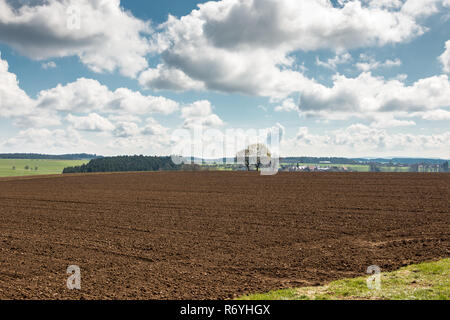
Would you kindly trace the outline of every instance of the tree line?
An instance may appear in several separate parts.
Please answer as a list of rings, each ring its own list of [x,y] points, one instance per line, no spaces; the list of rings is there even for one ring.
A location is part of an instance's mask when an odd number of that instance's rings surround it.
[[[173,163],[170,157],[164,157],[136,155],[137,156],[122,156],[93,159],[88,163],[80,166],[68,167],[63,170],[63,174],[76,173],[107,172],[120,172],[143,171],[179,170],[181,167]]]

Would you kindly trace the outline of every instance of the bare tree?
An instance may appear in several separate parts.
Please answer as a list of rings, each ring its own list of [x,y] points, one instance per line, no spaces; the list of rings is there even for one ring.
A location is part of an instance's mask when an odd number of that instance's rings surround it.
[[[259,144],[254,144],[250,145],[244,150],[238,152],[236,158],[238,163],[242,160],[249,172],[253,164],[258,172],[263,165],[270,165],[271,161],[271,154],[266,145],[258,143]]]

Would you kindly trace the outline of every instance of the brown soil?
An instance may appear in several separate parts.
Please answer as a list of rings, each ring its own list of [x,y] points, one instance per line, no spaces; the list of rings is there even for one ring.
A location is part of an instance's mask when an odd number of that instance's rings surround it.
[[[202,299],[231,298],[248,293],[263,292],[279,288],[318,285],[341,278],[364,275],[368,266],[376,264],[385,272],[408,264],[448,257],[450,252],[450,174],[368,173],[282,173],[267,178],[254,173],[228,172],[163,172],[158,173],[132,173],[37,177],[26,179],[0,179],[0,298],[37,299]],[[66,269],[70,265],[81,266],[82,290],[68,290]]]

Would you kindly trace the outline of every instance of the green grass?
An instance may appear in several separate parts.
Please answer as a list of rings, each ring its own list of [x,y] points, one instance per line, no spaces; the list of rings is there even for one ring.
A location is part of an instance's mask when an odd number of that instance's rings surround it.
[[[37,175],[60,174],[65,167],[72,166],[77,166],[89,162],[89,160],[51,160],[29,159],[0,159],[0,177],[7,177],[22,176]],[[27,165],[29,168],[27,171],[25,168]],[[12,168],[15,167],[15,170]],[[37,167],[37,170],[34,169]]]
[[[383,166],[379,167],[381,172],[410,172],[410,168],[408,167],[399,167],[391,166],[393,167],[386,166]]]
[[[359,299],[382,300],[450,300],[450,259],[447,258],[436,262],[429,262],[405,267],[393,272],[387,273],[381,273],[381,289],[369,289],[366,281],[369,276],[350,279],[345,279],[332,282],[325,286],[297,288],[274,291],[268,293],[245,296],[238,300],[342,300]]]

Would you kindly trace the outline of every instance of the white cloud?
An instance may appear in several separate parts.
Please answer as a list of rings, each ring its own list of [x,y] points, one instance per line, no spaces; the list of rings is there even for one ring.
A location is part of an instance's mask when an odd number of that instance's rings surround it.
[[[165,127],[158,123],[155,119],[151,118],[146,119],[146,124],[142,131],[143,136],[144,135],[151,136],[156,136],[162,138],[168,138],[167,133],[168,135],[168,128]]]
[[[414,126],[417,124],[413,121],[409,120],[400,120],[388,117],[388,118],[383,119],[378,119],[370,124],[370,127],[377,128],[382,128],[399,127],[403,127]]]
[[[0,56],[0,117],[5,117],[18,116],[30,113],[33,108],[34,104],[32,99],[19,87],[19,83],[15,74],[9,72],[9,66],[7,61],[1,59],[1,54]]]
[[[82,62],[95,72],[112,72],[117,69],[125,76],[133,77],[148,66],[145,57],[149,51],[149,41],[142,35],[151,31],[148,23],[141,21],[120,6],[120,0],[56,0],[36,1],[24,3],[14,2],[15,7],[12,6],[10,1],[0,0],[0,41],[9,45],[30,58],[40,60],[56,57],[78,56]]]
[[[356,67],[360,70],[365,72],[381,68],[385,68],[398,67],[402,65],[402,64],[401,60],[397,58],[398,59],[391,60],[389,59],[383,62],[377,61],[372,57],[369,57],[363,54],[362,53],[361,58],[364,61],[356,63]]]
[[[411,114],[411,116],[416,117],[420,117],[425,120],[437,121],[450,120],[450,111],[445,110],[441,109],[437,109],[437,110],[428,111],[424,112],[419,112]]]
[[[389,6],[387,2],[379,3],[373,1],[364,6],[358,1],[345,1],[342,8],[336,8],[327,0],[298,1],[294,0],[224,0],[201,4],[198,9],[179,19],[172,16],[160,27],[161,31],[154,36],[152,46],[153,50],[161,54],[162,60],[160,65],[143,73],[140,79],[142,85],[150,88],[182,90],[203,89],[266,96],[279,99],[284,98],[308,81],[302,74],[291,69],[294,61],[289,55],[297,50],[308,51],[322,49],[335,50],[339,54],[353,48],[372,46],[379,46],[404,42],[424,33],[426,29],[419,24],[418,18],[426,16],[436,11],[427,8],[426,12],[422,14],[416,13],[414,4]],[[326,62],[331,66],[340,62],[339,60]]]
[[[441,56],[439,58],[440,62],[441,62],[443,67],[443,71],[447,73],[450,73],[450,40],[448,40],[445,44],[445,50]]]
[[[36,107],[36,101],[31,98],[20,88],[19,83],[15,74],[9,72],[9,66],[7,61],[2,59],[0,54],[0,117],[14,118],[13,124],[20,127],[43,127],[56,126],[60,124],[60,118],[53,110],[43,110]]]
[[[280,112],[285,112],[298,111],[298,106],[291,97],[288,99],[284,100],[281,105],[275,107],[275,111]]]
[[[142,121],[141,118],[135,115],[129,114],[112,114],[108,116],[108,119],[115,122],[137,122],[137,123]]]
[[[70,114],[66,117],[66,121],[68,121],[75,129],[83,131],[110,131],[114,129],[114,125],[107,119],[95,113],[92,113],[87,116],[81,117],[74,116]]]
[[[403,3],[401,0],[368,0],[369,6],[373,8],[388,9],[398,9],[402,7]]]
[[[42,63],[41,66],[43,69],[53,69],[57,67],[56,63],[54,61],[50,61],[48,62]]]
[[[168,115],[178,110],[179,104],[172,100],[159,96],[158,97],[152,96],[145,96],[138,92],[125,88],[119,88],[114,92],[111,100],[106,104],[106,109],[115,112],[137,114],[141,114],[158,113]]]
[[[126,153],[132,153],[165,155],[169,154],[168,149],[171,142],[170,140],[169,129],[163,126],[154,119],[152,118],[147,118],[144,124],[144,126],[140,127],[135,122],[120,122],[116,124],[116,128],[113,133],[116,138],[111,141],[107,146],[115,154],[117,154],[117,150],[126,150]]]
[[[184,120],[183,127],[187,129],[192,129],[198,127],[219,127],[225,124],[223,122],[216,114],[213,113],[211,103],[205,99],[201,101],[197,101],[181,109],[181,116]]]
[[[443,5],[445,6],[448,4],[444,3],[448,0],[407,0],[403,6],[401,10],[405,13],[411,16],[417,17],[418,16],[428,16],[438,12],[439,10],[439,5]]]
[[[175,91],[192,90],[201,90],[205,89],[204,84],[200,81],[196,81],[190,78],[182,71],[178,69],[174,68],[168,68],[160,63],[156,68],[152,68],[148,69],[140,74],[139,78],[139,82],[143,87],[148,89],[153,88],[161,90],[171,90]]]
[[[101,84],[96,80],[81,78],[76,81],[63,86],[59,85],[54,88],[40,92],[37,99],[37,107],[44,109],[82,113],[87,113],[97,111],[112,113],[139,115],[153,113],[170,114],[177,110],[179,106],[177,102],[163,97],[145,96],[139,92],[124,88],[119,88],[114,91],[110,91],[107,87]]]
[[[39,92],[37,99],[38,108],[61,111],[68,111],[80,113],[87,113],[96,110],[103,110],[108,103],[108,102],[113,100],[113,93],[105,86],[100,84],[97,80],[81,78],[74,82],[63,85],[59,84],[53,88]]]
[[[133,137],[138,135],[142,132],[141,131],[139,127],[136,123],[132,122],[118,122],[115,129],[113,133],[116,137],[126,138]]]
[[[386,80],[381,77],[374,77],[370,72],[361,74],[355,78],[348,78],[342,75],[334,75],[333,80],[333,87],[328,87],[318,84],[303,87],[301,91],[301,97],[300,110],[303,115],[332,119],[346,119],[350,117],[383,117],[406,116],[411,113],[428,111],[444,107],[450,106],[450,83],[447,75],[435,76],[419,80],[409,86],[398,80]]]
[[[316,65],[331,69],[331,70],[335,70],[336,69],[338,65],[347,63],[351,61],[352,57],[348,52],[344,52],[346,53],[338,54],[333,58],[328,59],[326,62],[321,61],[317,56],[316,59]]]
[[[346,128],[333,131],[328,133],[314,134],[306,127],[299,128],[298,132],[295,138],[283,141],[282,146],[282,152],[283,156],[290,155],[307,154],[313,156],[348,156],[352,157],[365,156],[397,156],[420,157],[426,156],[448,158],[450,154],[450,130],[439,134],[432,134],[428,135],[420,134],[391,133],[384,129],[371,127],[360,124],[353,124]]]
[[[44,128],[39,129],[35,128],[32,128],[18,132],[18,135],[0,143],[1,148],[13,152],[18,152],[41,153],[45,150],[45,152],[52,153],[64,153],[70,150],[74,153],[79,152],[86,152],[86,149],[95,145],[90,141],[83,139],[81,135],[75,130],[71,129],[65,130],[59,129],[51,130]]]
[[[16,117],[13,120],[13,125],[24,128],[37,128],[52,127],[61,125],[61,116],[56,112],[52,110],[35,109],[32,113]]]
[[[146,96],[126,88],[121,88],[111,91],[96,80],[81,78],[74,82],[63,85],[59,85],[51,89],[39,91],[36,99],[31,98],[20,88],[16,75],[8,71],[8,63],[0,58],[0,117],[12,118],[12,123],[17,126],[36,129],[35,131],[24,131],[11,142],[18,143],[22,142],[25,146],[31,139],[31,134],[41,136],[53,132],[61,136],[61,132],[56,129],[52,131],[48,129],[44,130],[37,129],[43,127],[60,126],[62,117],[70,124],[71,132],[75,130],[112,133],[118,137],[126,138],[146,135],[161,136],[153,140],[162,141],[167,140],[165,128],[160,125],[152,118],[148,119],[145,127],[141,128],[137,124],[142,116],[157,113],[167,115],[179,110],[179,103],[163,97]],[[212,112],[200,120],[204,125],[221,125],[221,120]],[[194,117],[195,121],[199,121],[200,117]]]

